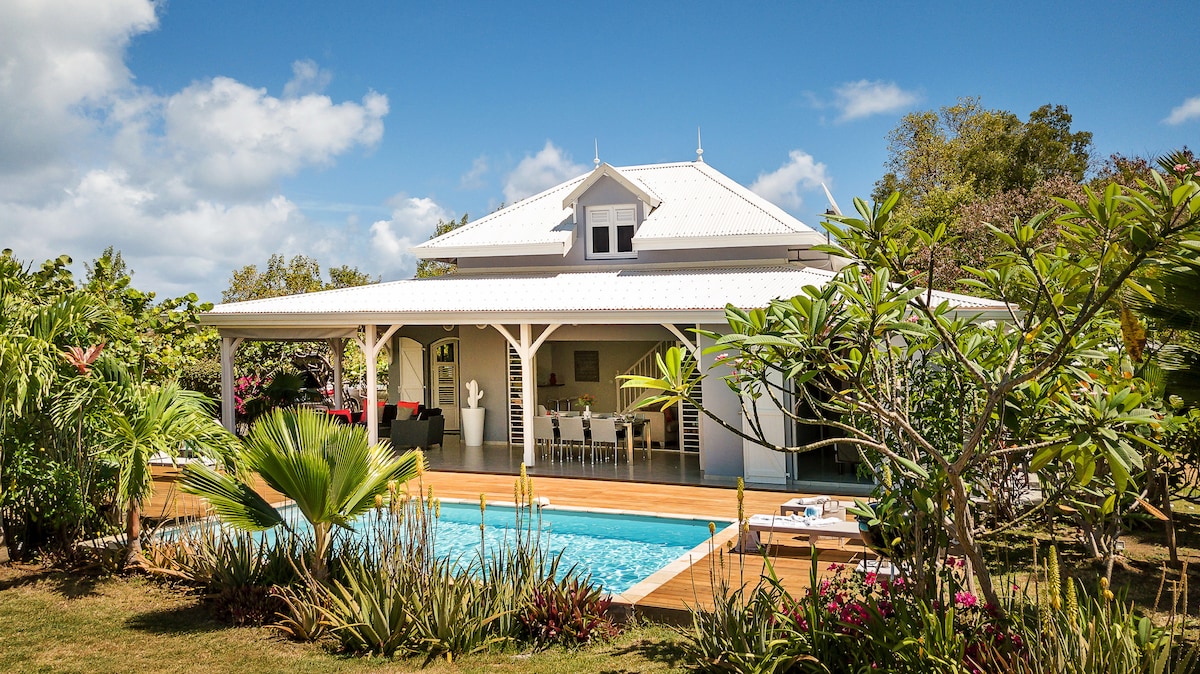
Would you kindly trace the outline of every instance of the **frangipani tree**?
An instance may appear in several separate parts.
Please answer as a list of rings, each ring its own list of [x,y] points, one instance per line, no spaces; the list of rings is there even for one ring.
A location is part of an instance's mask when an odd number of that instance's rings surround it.
[[[278,409],[265,414],[251,428],[235,458],[238,474],[222,474],[201,464],[185,465],[181,487],[182,491],[205,498],[224,521],[243,530],[260,531],[280,526],[290,528],[284,516],[253,490],[252,481],[257,474],[267,485],[295,501],[296,507],[312,527],[315,550],[311,572],[318,581],[326,578],[335,527],[348,528],[350,522],[372,508],[376,497],[387,492],[389,482],[404,482],[416,476],[425,463],[420,451],[410,451],[396,457],[388,440],[369,446],[365,427],[337,424],[331,416],[311,411]]]
[[[1140,446],[1158,451],[1153,439],[1158,418],[1139,388],[1126,380],[1121,370],[1122,344],[1112,301],[1122,289],[1147,293],[1134,279],[1140,269],[1197,237],[1200,226],[1200,178],[1180,171],[1173,187],[1160,175],[1132,190],[1113,185],[1102,193],[1088,192],[1085,203],[1062,202],[1066,213],[1056,218],[1047,214],[992,229],[1005,246],[986,269],[973,269],[975,289],[1009,304],[1004,320],[983,321],[932,296],[925,272],[939,251],[954,244],[941,226],[930,233],[892,220],[897,194],[874,206],[855,200],[858,217],[835,217],[826,225],[838,245],[827,250],[851,261],[830,283],[752,311],[727,307],[730,334],[715,335],[718,367],[731,389],[740,395],[748,424],[744,429],[707,414],[740,435],[780,451],[800,452],[848,442],[860,448],[880,481],[883,499],[904,510],[902,522],[911,541],[915,575],[921,584],[933,578],[939,552],[952,542],[959,544],[970,561],[987,601],[1000,606],[978,539],[988,533],[976,513],[983,484],[996,469],[1011,470],[1026,460],[1034,471],[1051,464],[1071,467],[1065,474],[1078,485],[1089,485],[1098,473],[1111,477],[1113,490],[1125,491],[1140,466]],[[659,402],[690,400],[699,380],[691,375],[692,364],[675,352],[660,361],[661,378],[629,377],[625,385],[664,390]],[[759,420],[758,406],[769,402],[795,420],[827,429],[822,439],[795,447],[769,443]]]

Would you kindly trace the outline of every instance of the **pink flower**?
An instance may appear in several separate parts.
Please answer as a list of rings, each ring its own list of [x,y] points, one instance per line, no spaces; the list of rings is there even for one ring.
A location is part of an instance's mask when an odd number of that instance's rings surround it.
[[[955,603],[965,608],[969,608],[975,606],[978,601],[974,594],[964,591],[954,594]]]
[[[1189,169],[1189,165],[1185,164],[1176,164],[1173,169],[1177,172],[1184,172]]]
[[[865,575],[864,582],[869,586],[873,586],[876,584],[878,577],[875,572],[869,572]]]

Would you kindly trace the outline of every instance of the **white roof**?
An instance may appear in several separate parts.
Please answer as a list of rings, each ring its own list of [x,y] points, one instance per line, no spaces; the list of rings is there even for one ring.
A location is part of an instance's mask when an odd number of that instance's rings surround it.
[[[201,317],[203,322],[235,336],[237,328],[276,327],[330,328],[368,324],[438,325],[442,324],[545,323],[607,324],[723,323],[726,304],[745,308],[766,307],[772,299],[797,295],[805,286],[826,284],[834,272],[802,267],[782,266],[757,268],[654,271],[612,271],[558,274],[447,276],[406,280],[320,292],[219,305]],[[948,300],[959,309],[989,314],[1003,311],[1004,305],[995,301],[934,292],[935,297]]]
[[[566,254],[575,242],[575,226],[569,198],[591,178],[615,173],[651,199],[649,206],[653,207],[633,238],[634,251],[772,245],[805,246],[825,243],[824,236],[701,161],[613,168],[605,164],[585,174],[412,248],[413,255],[425,258],[485,257],[507,255]]]

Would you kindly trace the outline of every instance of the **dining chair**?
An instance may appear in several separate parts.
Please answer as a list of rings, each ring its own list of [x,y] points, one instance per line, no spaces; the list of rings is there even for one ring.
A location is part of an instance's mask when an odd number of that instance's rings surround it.
[[[616,420],[611,417],[605,418],[592,418],[590,424],[593,458],[597,451],[597,445],[612,445],[614,463],[618,460],[620,445],[624,443],[624,431],[618,431]],[[603,453],[601,449],[602,460],[607,460]]]
[[[581,448],[581,461],[584,452],[587,447],[587,435],[585,431],[584,422],[583,418],[578,416],[563,416],[559,418],[559,437],[562,449],[567,451],[574,446],[574,443],[578,442]]]
[[[555,441],[555,430],[552,417],[548,416],[535,416],[533,427],[535,442],[541,444],[548,453],[553,460]]]

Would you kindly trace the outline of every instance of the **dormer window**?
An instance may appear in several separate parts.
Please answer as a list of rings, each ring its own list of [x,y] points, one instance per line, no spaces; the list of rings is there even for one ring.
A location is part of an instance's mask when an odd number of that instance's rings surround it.
[[[591,206],[586,207],[587,241],[587,258],[636,258],[632,243],[637,223],[637,207],[633,204],[621,205]]]

